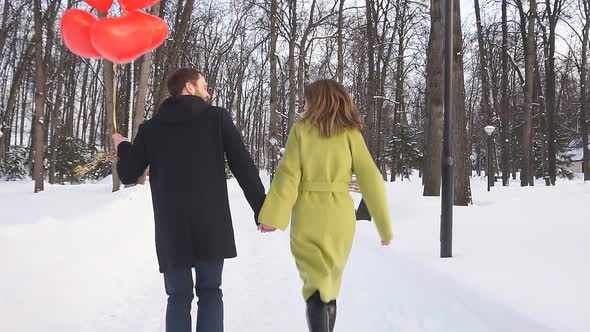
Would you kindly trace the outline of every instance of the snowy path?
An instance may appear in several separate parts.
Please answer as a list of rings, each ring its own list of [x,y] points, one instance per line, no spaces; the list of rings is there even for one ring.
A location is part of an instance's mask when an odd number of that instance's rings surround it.
[[[415,196],[420,185],[406,183],[391,187],[392,210],[398,239],[392,248],[380,248],[373,224],[359,223],[353,251],[345,276],[336,331],[414,332],[425,331],[583,331],[590,323],[588,269],[582,261],[589,249],[587,242],[589,227],[580,229],[567,222],[562,236],[545,233],[556,227],[542,221],[536,222],[541,239],[554,238],[567,243],[555,243],[555,256],[544,257],[550,262],[540,262],[529,252],[515,252],[514,246],[527,241],[525,225],[511,225],[511,234],[497,241],[512,249],[496,250],[496,254],[511,256],[512,252],[516,258],[492,260],[487,244],[471,248],[488,237],[489,221],[479,220],[478,228],[458,223],[456,259],[444,261],[436,258],[438,201]],[[53,186],[41,195],[30,195],[30,183],[0,183],[0,256],[3,266],[0,276],[0,331],[37,331],[58,332],[75,331],[163,331],[165,300],[162,277],[157,271],[153,241],[153,220],[148,189],[136,187],[111,195],[108,185]],[[258,234],[254,228],[250,211],[236,184],[232,181],[230,188],[239,257],[226,263],[224,278],[224,292],[227,331],[305,331],[304,304],[300,296],[300,282],[288,248],[288,235],[284,233]],[[507,207],[513,200],[502,200],[498,194],[488,202],[480,200],[469,210],[457,209],[457,219],[469,219],[472,214],[487,214],[487,205],[502,204]],[[582,200],[590,198],[590,186],[579,185],[571,188]],[[514,280],[502,279],[502,271],[490,273],[499,269],[510,269]],[[548,269],[560,268],[558,272],[545,271],[546,277],[537,273],[544,267]],[[566,250],[572,261],[558,258]],[[530,258],[530,264],[518,260],[519,256]],[[544,291],[538,300],[528,296]],[[574,290],[579,298],[569,296]]]

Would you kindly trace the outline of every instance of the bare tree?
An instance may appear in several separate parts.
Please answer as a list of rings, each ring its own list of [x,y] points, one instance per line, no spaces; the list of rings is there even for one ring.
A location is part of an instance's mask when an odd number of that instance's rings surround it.
[[[480,9],[479,1],[475,0],[474,5],[476,17],[477,35],[479,50],[479,57],[480,71],[479,75],[481,82],[481,91],[482,93],[480,101],[480,106],[484,116],[485,125],[493,125],[493,112],[490,99],[490,76],[488,64],[489,55],[484,38],[484,34],[482,26],[482,19]],[[493,155],[490,145],[489,146],[486,155],[486,159],[490,165],[492,165]],[[486,174],[488,177],[488,182],[490,177],[495,177],[493,166],[486,169]],[[495,181],[490,181],[491,185],[493,185]]]
[[[525,186],[534,185],[534,181],[531,157],[532,151],[532,105],[534,66],[536,56],[535,39],[535,21],[537,14],[537,0],[529,0],[529,12],[525,15],[522,2],[518,0],[517,3],[521,19],[521,33],[523,37],[524,52],[525,58],[525,69],[524,102],[523,108],[524,110],[524,123],[521,136],[521,148],[522,152],[521,163],[521,186]]]
[[[138,87],[134,111],[133,110],[133,115],[131,127],[131,139],[134,140],[137,134],[140,124],[143,123],[146,110],[148,87],[152,64],[153,52],[149,52],[142,57],[139,72],[139,78]],[[151,8],[151,15],[159,16],[161,3],[158,3]],[[144,184],[147,172],[137,180],[139,184]]]
[[[471,172],[469,164],[469,156],[470,154],[468,141],[465,102],[464,72],[463,65],[463,40],[461,28],[454,29],[453,69],[453,91],[454,95],[453,100],[453,120],[455,124],[453,128],[452,138],[453,150],[453,162],[455,163],[454,176],[454,205],[463,206],[467,206],[472,203],[472,197],[470,184]],[[461,27],[460,0],[455,0],[454,23],[454,27]]]
[[[372,11],[374,7],[374,0],[366,0],[366,12],[367,48],[367,57],[368,61],[367,64],[368,68],[366,102],[366,111],[367,109],[366,122],[367,127],[365,133],[369,149],[375,159],[377,152],[377,148],[375,142],[376,139],[374,134],[376,123],[375,117],[376,109],[375,97],[377,93],[377,79],[375,69],[376,61],[374,51],[375,47],[376,25]]]
[[[588,48],[590,28],[590,6],[588,0],[580,0],[578,3],[583,5],[579,7],[583,9],[582,14],[584,22],[582,32],[581,40],[582,44],[581,51],[581,62],[579,66],[580,84],[580,125],[582,138],[583,160],[584,181],[590,181],[590,155],[588,123],[590,115],[587,96],[588,94],[587,85],[588,77]]]
[[[345,0],[339,0],[339,2],[337,36],[338,58],[337,57],[338,65],[337,69],[338,77],[338,82],[342,84],[344,79],[344,57],[343,34],[344,9]]]
[[[45,140],[44,125],[45,85],[45,65],[43,55],[43,26],[41,0],[34,0],[34,18],[35,34],[34,38],[36,71],[35,80],[35,104],[34,131],[34,158],[33,177],[35,181],[34,192],[37,193],[44,190],[44,167],[43,163],[44,157],[44,138]]]
[[[430,9],[431,17],[430,37],[427,52],[427,57],[428,61],[427,66],[426,108],[428,114],[424,156],[424,175],[423,179],[424,189],[424,196],[440,196],[442,171],[441,167],[442,163],[443,109],[443,60],[444,20],[442,15],[444,2],[440,0],[431,0],[431,5]]]
[[[296,80],[295,55],[297,36],[297,1],[289,1],[289,9],[291,18],[290,22],[289,45],[288,65],[289,67],[289,99],[288,120],[287,131],[289,132],[295,121],[297,90]],[[300,100],[301,104],[304,101]]]
[[[556,30],[557,24],[560,19],[564,2],[564,0],[554,0],[552,5],[550,0],[545,0],[545,15],[548,21],[548,28],[540,23],[543,33],[545,60],[545,93],[547,117],[547,145],[548,173],[551,185],[555,185],[557,173],[556,162],[557,158],[556,141],[556,115],[557,111],[556,98],[556,84],[555,61],[555,52]]]
[[[49,151],[50,157],[49,163],[50,167],[49,172],[49,183],[52,184],[56,183],[55,178],[58,147],[61,137],[61,130],[62,126],[61,119],[62,102],[64,98],[61,91],[64,84],[65,76],[62,74],[64,67],[72,64],[66,64],[67,59],[67,55],[66,51],[62,49],[60,54],[60,58],[57,72],[58,74],[56,89],[56,103],[51,106],[52,110],[51,115],[51,142]]]
[[[510,164],[510,141],[509,137],[510,127],[510,117],[509,104],[508,87],[509,83],[508,78],[508,30],[507,7],[507,0],[502,0],[501,8],[502,6],[502,46],[501,50],[502,54],[501,59],[501,90],[500,113],[500,119],[501,123],[500,130],[500,134],[502,150],[501,159],[502,160],[501,165],[503,186],[509,186]]]
[[[0,69],[0,120],[2,124],[0,142],[0,163],[16,144],[29,150],[27,166],[36,157],[38,120],[43,120],[42,149],[48,153],[41,160],[49,164],[48,177],[51,183],[64,182],[61,156],[68,147],[60,143],[72,140],[93,152],[110,151],[114,115],[121,120],[118,128],[134,137],[140,124],[166,96],[165,75],[177,67],[194,67],[205,71],[211,88],[212,102],[230,110],[258,166],[272,170],[276,166],[278,152],[304,103],[304,87],[309,79],[335,78],[349,90],[367,125],[364,133],[372,153],[384,176],[390,171],[392,181],[401,173],[406,178],[413,168],[419,168],[423,179],[425,195],[436,196],[440,194],[442,140],[443,34],[442,0],[365,0],[361,6],[348,5],[344,0],[274,1],[247,0],[235,2],[163,0],[150,11],[165,20],[170,28],[170,36],[162,46],[133,65],[123,65],[115,72],[111,63],[76,57],[63,47],[56,28],[65,8],[80,6],[78,1],[40,3],[42,45],[37,44],[37,13],[26,9],[37,5],[31,0],[0,1]],[[497,162],[505,185],[521,170],[521,185],[533,185],[535,177],[545,176],[551,184],[557,175],[567,175],[565,168],[550,164],[574,137],[584,146],[584,168],[589,173],[587,64],[588,42],[588,0],[577,0],[578,6],[568,6],[574,0],[549,0],[527,4],[522,0],[490,2],[475,0],[476,21],[471,24],[469,17],[455,36],[454,63],[456,128],[453,138],[457,171],[455,204],[468,205],[470,171],[481,171],[486,139],[482,125],[493,122],[499,129],[496,149],[488,156]],[[564,34],[559,34],[560,24],[569,25],[576,39],[571,44]],[[567,56],[554,49],[560,38],[571,47]],[[43,80],[38,80],[37,63],[44,63]],[[43,93],[30,89],[43,81]],[[542,55],[537,48],[537,40],[543,41]],[[415,159],[409,160],[407,151],[415,152]],[[571,22],[572,15],[580,17],[581,21]],[[476,156],[472,166],[468,159],[470,155]],[[461,27],[458,11],[455,26]],[[37,60],[37,51],[41,51],[42,61]],[[575,63],[579,76],[573,73]]]
[[[107,132],[108,150],[111,151],[115,148],[112,145],[111,135],[115,133],[116,128],[115,127],[114,117],[116,113],[116,65],[109,61],[103,59],[104,63],[103,68],[104,90],[104,101]],[[112,161],[112,166],[113,184],[112,191],[115,192],[119,190],[121,183],[117,172],[116,161]]]
[[[273,177],[277,166],[279,146],[279,120],[277,104],[278,100],[278,88],[277,65],[277,56],[276,51],[278,35],[277,20],[278,11],[277,4],[277,0],[271,0],[270,11],[270,55],[270,84],[271,88],[270,99],[270,113],[269,136],[268,148],[270,165],[271,177]]]
[[[186,34],[193,10],[194,2],[196,0],[187,0],[185,1],[178,1],[178,3],[174,27],[174,34],[172,39],[166,49],[165,65],[162,66],[164,71],[158,71],[159,75],[156,75],[156,80],[159,82],[163,81],[164,77],[164,73],[171,69],[176,67],[184,40],[186,39]],[[167,95],[166,87],[163,84],[159,83],[159,89],[157,94],[154,94],[157,98],[154,104],[159,105],[163,102]],[[158,66],[161,64],[157,54],[157,60]],[[161,6],[166,6],[163,2]]]

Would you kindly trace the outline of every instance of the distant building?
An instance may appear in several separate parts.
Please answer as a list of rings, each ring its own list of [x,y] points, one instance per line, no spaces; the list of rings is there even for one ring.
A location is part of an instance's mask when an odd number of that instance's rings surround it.
[[[575,173],[584,173],[583,166],[583,148],[582,139],[578,138],[573,141],[569,144],[568,155],[571,155],[572,163],[567,168],[571,171]]]

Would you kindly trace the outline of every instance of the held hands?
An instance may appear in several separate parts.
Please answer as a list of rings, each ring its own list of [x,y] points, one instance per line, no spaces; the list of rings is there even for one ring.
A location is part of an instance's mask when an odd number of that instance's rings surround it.
[[[125,137],[120,134],[117,133],[112,135],[112,138],[114,142],[114,146],[116,150],[117,149],[120,143],[124,142],[128,142],[129,140],[129,139]]]
[[[262,224],[259,224],[258,229],[260,232],[265,233],[272,232],[276,231],[276,228],[266,225]]]
[[[263,224],[259,224],[258,229],[259,231],[263,233],[274,232],[276,231],[276,228]],[[382,240],[381,242],[382,246],[388,246],[391,244],[391,240]]]

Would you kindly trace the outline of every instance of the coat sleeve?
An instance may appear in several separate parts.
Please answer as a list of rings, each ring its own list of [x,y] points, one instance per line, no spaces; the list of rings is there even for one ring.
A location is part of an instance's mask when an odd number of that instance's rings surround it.
[[[353,171],[357,177],[361,192],[371,214],[374,218],[380,236],[382,240],[391,240],[393,236],[389,213],[383,180],[380,172],[372,158],[363,138],[359,130],[354,130],[350,136],[350,143],[353,165]]]
[[[255,223],[258,218],[259,213],[266,196],[264,187],[260,179],[259,172],[244,144],[243,140],[228,111],[221,109],[222,117],[222,127],[223,145],[229,168],[235,176],[243,191],[245,196],[255,215]]]
[[[123,184],[132,184],[137,183],[138,179],[142,176],[149,164],[145,141],[145,130],[142,123],[139,127],[138,132],[133,142],[134,143],[127,142],[123,142],[118,146],[117,151],[118,160],[117,165],[117,171],[120,179]]]
[[[290,220],[292,209],[298,197],[299,185],[301,181],[300,147],[297,126],[294,126],[291,131],[287,143],[285,153],[276,171],[269,193],[265,202],[259,218],[259,222],[282,230],[286,229]]]

